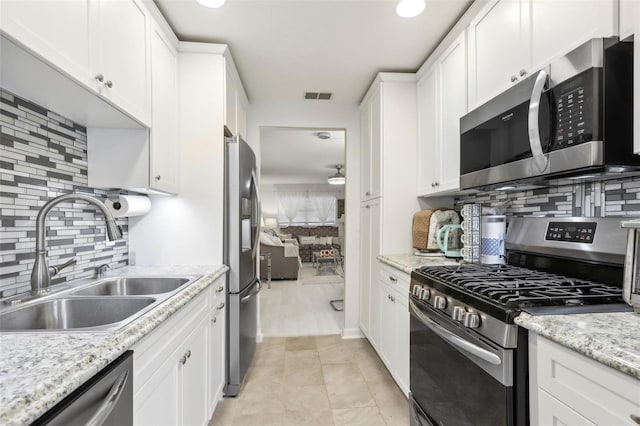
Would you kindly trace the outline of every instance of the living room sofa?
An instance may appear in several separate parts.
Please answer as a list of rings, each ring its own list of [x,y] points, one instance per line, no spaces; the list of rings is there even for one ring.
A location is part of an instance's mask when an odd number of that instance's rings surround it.
[[[281,227],[279,234],[282,235],[290,235],[299,241],[299,251],[301,262],[312,262],[312,253],[322,250],[334,248],[341,252],[341,245],[338,238],[339,233],[337,226],[318,226],[314,227],[292,226],[287,227]],[[331,243],[318,243],[306,244],[302,242],[306,240],[301,237],[310,237],[312,236],[324,238],[328,237],[332,237]]]

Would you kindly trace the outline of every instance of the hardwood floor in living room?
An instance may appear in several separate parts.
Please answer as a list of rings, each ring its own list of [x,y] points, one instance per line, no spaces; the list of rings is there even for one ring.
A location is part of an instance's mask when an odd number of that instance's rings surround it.
[[[303,284],[303,277],[308,274],[314,274],[312,264],[303,263],[302,270],[306,273],[301,273],[298,280],[274,280],[271,284],[271,289],[266,284],[260,294],[260,326],[263,337],[279,337],[341,334],[344,324],[344,317],[343,312],[335,311],[329,303],[331,300],[344,299],[344,280],[337,275],[334,280],[329,279],[332,275],[325,275],[319,278],[327,278],[327,283],[309,284]]]

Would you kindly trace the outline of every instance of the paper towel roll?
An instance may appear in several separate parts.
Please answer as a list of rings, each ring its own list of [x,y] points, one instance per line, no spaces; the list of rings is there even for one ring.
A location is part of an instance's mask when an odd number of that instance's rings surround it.
[[[151,203],[149,198],[145,196],[133,195],[121,195],[115,200],[109,199],[104,203],[115,217],[127,217],[144,215],[151,209]]]

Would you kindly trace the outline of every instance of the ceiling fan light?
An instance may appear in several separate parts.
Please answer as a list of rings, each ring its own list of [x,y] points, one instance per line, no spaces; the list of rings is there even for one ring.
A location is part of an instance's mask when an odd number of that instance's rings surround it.
[[[342,166],[338,165],[337,167],[336,165],[337,173],[333,175],[328,178],[328,183],[332,185],[343,185],[346,183],[346,179],[345,175],[341,173]]]
[[[396,7],[396,12],[398,16],[405,18],[411,18],[419,15],[424,10],[426,5],[425,0],[400,0]]]
[[[196,0],[198,3],[206,7],[211,8],[218,8],[223,6],[226,0]]]

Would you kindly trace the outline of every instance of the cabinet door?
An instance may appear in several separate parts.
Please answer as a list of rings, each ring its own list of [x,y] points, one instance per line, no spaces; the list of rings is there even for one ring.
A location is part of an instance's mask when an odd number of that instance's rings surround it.
[[[225,124],[230,131],[233,135],[237,135],[238,130],[237,127],[236,102],[236,89],[234,80],[229,69],[226,69],[225,78]]]
[[[221,397],[225,379],[225,353],[226,349],[225,338],[226,310],[224,296],[217,299],[214,303],[210,321],[210,332],[209,339],[210,361],[209,363],[211,371],[209,375],[210,380],[209,403],[209,414],[213,413],[218,401]]]
[[[537,414],[531,417],[538,418],[538,424],[532,423],[532,426],[556,425],[577,426],[596,426],[587,419],[543,390],[538,388],[538,399],[539,409]]]
[[[181,387],[180,397],[181,401],[181,416],[182,420],[181,424],[186,426],[193,425],[203,425],[207,423],[208,417],[208,383],[207,376],[210,371],[207,354],[208,354],[208,320],[201,321],[184,344],[182,357],[187,357],[180,359]]]
[[[390,292],[382,279],[378,278],[378,290],[380,294],[379,299],[379,308],[377,312],[379,319],[379,324],[378,353],[383,362],[392,373],[395,366],[394,352],[395,352],[395,342],[396,331],[394,321],[394,304]]]
[[[379,282],[379,263],[376,257],[380,254],[381,240],[381,212],[380,199],[376,199],[369,202],[370,208],[370,250],[367,254],[370,263],[369,280],[371,284],[370,297],[369,329],[370,339],[374,347],[377,347],[380,334],[380,308],[381,292]]]
[[[246,121],[247,107],[244,103],[240,98],[240,93],[236,91],[236,108],[237,130],[239,135],[244,139],[246,139]]]
[[[370,179],[370,186],[371,198],[382,197],[381,189],[383,162],[383,158],[381,157],[383,140],[382,139],[384,118],[382,108],[382,94],[383,86],[371,97],[371,150]]]
[[[620,0],[619,9],[620,39],[623,40],[635,39],[634,48],[634,122],[636,125],[634,127],[634,153],[640,154],[640,127],[637,123],[640,123],[640,35],[640,5],[640,1],[634,0]]]
[[[429,194],[435,191],[435,183],[438,179],[440,173],[439,169],[440,163],[439,159],[438,126],[438,83],[437,76],[438,66],[433,66],[422,77],[417,85],[418,135],[417,158],[418,196]]]
[[[98,0],[97,5],[95,30],[93,34],[95,45],[93,50],[96,61],[92,68],[95,74],[102,74],[105,80],[102,84],[96,81],[96,88],[106,97],[110,99],[122,109],[138,119],[147,126],[150,120],[149,106],[150,102],[149,38],[150,30],[150,24],[147,12],[139,0]]]
[[[438,62],[439,98],[439,118],[440,122],[439,129],[440,163],[440,176],[435,185],[437,192],[459,190],[460,152],[460,119],[467,111],[467,92],[466,88],[467,76],[467,67],[466,34],[464,31],[444,53]]]
[[[506,89],[519,78],[519,73],[522,69],[526,73],[530,60],[529,37],[529,0],[493,0],[471,21],[469,28],[469,84],[470,110],[484,103]]]
[[[359,299],[360,303],[359,320],[360,327],[366,337],[370,337],[370,317],[371,283],[371,215],[371,207],[370,203],[366,203],[361,206],[360,219],[360,227],[361,231],[360,240],[360,286]]]
[[[90,0],[62,1],[43,1],[0,1],[0,26],[4,32],[63,71],[79,81],[86,84],[92,81],[90,67],[89,24]]]
[[[180,379],[178,350],[166,356],[166,360],[154,373],[152,377],[134,396],[134,424],[138,426],[175,425],[179,424],[180,415],[179,398],[179,385]]]
[[[372,129],[371,110],[372,106],[370,101],[362,106],[361,113],[361,145],[360,149],[361,173],[361,200],[364,201],[369,199],[371,195],[371,139]]]
[[[410,346],[410,318],[408,308],[408,294],[403,294],[395,293],[394,311],[395,343],[396,352],[394,360],[395,364],[395,378],[398,384],[407,397],[410,386],[409,358]]]
[[[617,1],[613,0],[566,1],[531,0],[531,50],[533,71],[548,64],[552,59],[567,53],[592,38],[616,36],[617,32],[618,12]]]
[[[150,148],[150,171],[149,182],[151,188],[175,194],[179,191],[179,157],[178,112],[177,53],[173,46],[165,37],[160,28],[154,25],[151,35],[151,78],[152,100],[152,126],[150,132],[151,139]]]

